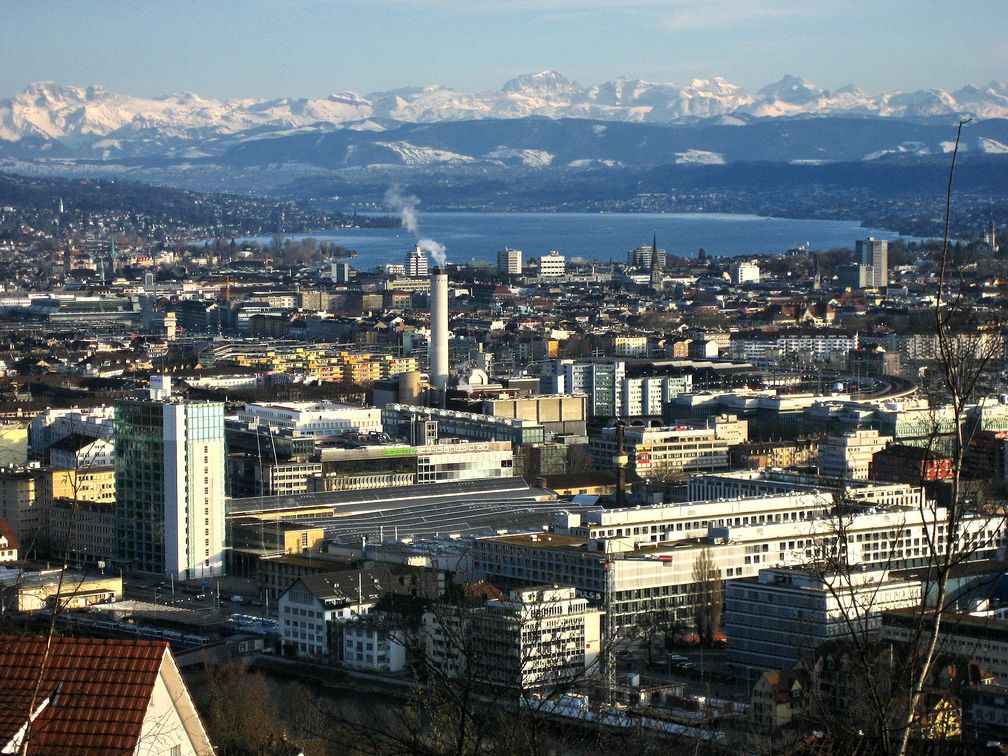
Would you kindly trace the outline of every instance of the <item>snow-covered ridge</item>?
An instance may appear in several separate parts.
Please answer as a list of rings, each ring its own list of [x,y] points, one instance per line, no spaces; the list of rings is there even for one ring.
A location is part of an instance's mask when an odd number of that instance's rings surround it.
[[[516,77],[495,91],[468,94],[439,85],[371,93],[365,96],[341,91],[320,99],[214,100],[189,92],[146,98],[115,93],[96,86],[82,88],[46,82],[30,84],[21,94],[0,101],[0,139],[13,142],[28,137],[62,141],[70,145],[89,144],[101,139],[165,144],[180,140],[225,136],[247,131],[273,132],[315,126],[379,129],[384,121],[425,123],[492,118],[515,118],[532,116],[593,118],[601,120],[665,123],[687,118],[724,117],[728,124],[735,115],[774,117],[807,114],[830,115],[853,114],[903,118],[970,115],[980,118],[1008,117],[1008,83],[992,82],[982,87],[966,86],[952,93],[940,89],[870,95],[851,85],[831,92],[792,75],[752,93],[722,78],[698,79],[682,84],[622,78],[585,88],[552,70]]]

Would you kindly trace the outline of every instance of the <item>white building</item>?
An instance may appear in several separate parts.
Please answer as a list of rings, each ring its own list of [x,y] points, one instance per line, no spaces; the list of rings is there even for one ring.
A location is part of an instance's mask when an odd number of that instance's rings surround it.
[[[540,586],[515,588],[505,597],[489,598],[481,604],[461,606],[440,605],[431,608],[424,614],[424,636],[425,656],[430,664],[452,676],[471,675],[478,680],[498,686],[522,691],[562,686],[598,673],[601,644],[601,612],[570,587]]]
[[[418,247],[407,253],[405,260],[405,275],[410,278],[423,278],[427,276],[429,271],[428,264],[428,259],[426,253]]]
[[[881,436],[876,429],[861,429],[837,435],[829,435],[819,444],[819,475],[837,480],[867,480],[872,456],[877,452],[885,449],[892,438],[888,436]]]
[[[253,426],[259,425],[293,431],[295,435],[312,436],[318,441],[348,432],[370,433],[382,431],[381,410],[377,408],[330,402],[285,402],[281,403],[248,403],[238,412],[238,419]]]
[[[127,400],[116,404],[116,500],[115,513],[119,563],[126,569],[178,579],[192,579],[221,575],[224,571],[225,529],[225,449],[223,404],[174,401]]]
[[[881,613],[886,610],[917,605],[921,602],[921,584],[919,580],[894,578],[885,570],[858,570],[845,574],[822,574],[802,569],[769,568],[760,570],[757,578],[729,581],[725,587],[724,626],[728,638],[727,662],[737,669],[771,670],[792,668],[804,656],[829,641],[848,639],[855,633],[860,637],[878,639],[881,635]]]
[[[646,357],[648,350],[648,338],[645,336],[634,336],[622,335],[613,337],[613,346],[614,354],[618,357]]]
[[[350,570],[346,571],[300,576],[279,598],[277,603],[278,619],[284,649],[303,657],[341,659],[343,650],[341,626],[369,613],[375,606],[387,584],[389,574],[384,570]]]
[[[542,277],[560,277],[564,275],[566,271],[566,260],[565,256],[555,251],[551,251],[539,258],[539,275]]]
[[[497,269],[499,273],[506,275],[522,275],[522,251],[508,248],[497,251]]]
[[[743,261],[731,265],[731,276],[732,282],[736,285],[741,285],[749,283],[760,283],[760,270],[758,262],[752,261]]]
[[[522,690],[547,687],[558,687],[599,672],[599,653],[601,649],[600,611],[590,606],[586,599],[577,597],[574,588],[553,585],[512,590],[507,599],[494,599],[487,602],[477,624],[476,646],[483,679],[495,684]]]
[[[404,643],[404,634],[401,630],[390,629],[384,620],[374,614],[366,614],[338,624],[341,632],[342,660],[343,666],[349,669],[380,673],[399,672],[406,667],[406,647]]]
[[[865,240],[857,240],[856,245],[856,255],[862,266],[870,266],[872,279],[868,285],[877,288],[888,286],[888,242],[884,240],[878,240],[873,237],[869,237]]]
[[[692,502],[664,507],[647,507],[604,510],[604,518],[627,518],[627,522],[605,529],[624,533],[595,538],[566,534],[582,527],[582,515],[570,513],[556,516],[564,521],[547,532],[504,535],[475,540],[472,551],[473,574],[503,586],[519,586],[537,582],[553,582],[572,586],[597,607],[611,606],[617,631],[639,624],[643,614],[686,625],[693,623],[698,590],[693,572],[700,557],[708,557],[724,581],[755,577],[762,568],[803,565],[838,557],[837,520],[828,514],[816,515],[817,497],[795,496],[795,509],[780,511],[759,498],[735,502],[721,502],[721,510]],[[929,541],[942,545],[945,535],[938,525],[948,516],[943,507],[930,508],[917,505],[881,510],[867,507],[852,511],[845,521],[847,539],[843,547],[848,563],[874,570],[924,566],[930,557]],[[966,517],[958,538],[977,543],[976,558],[993,558],[1006,541],[1001,521],[980,515]],[[706,523],[708,534],[704,539],[689,538],[686,534],[698,532]]]
[[[630,468],[643,478],[725,469],[729,467],[729,446],[748,440],[748,422],[733,416],[721,416],[714,419],[714,428],[693,428],[684,426],[643,428],[634,426],[627,427],[624,432],[624,448],[630,460]],[[601,434],[590,437],[590,447],[598,469],[609,469],[617,450],[616,427],[602,428]]]
[[[680,394],[691,392],[693,387],[692,374],[690,375],[641,378],[623,378],[620,386],[619,401],[619,415],[623,417],[661,417],[667,404]]]
[[[99,439],[109,440],[113,439],[114,406],[103,406],[84,409],[50,409],[36,415],[31,422],[29,433],[29,443],[31,454],[35,458],[47,461],[50,448],[56,442],[73,434]]]

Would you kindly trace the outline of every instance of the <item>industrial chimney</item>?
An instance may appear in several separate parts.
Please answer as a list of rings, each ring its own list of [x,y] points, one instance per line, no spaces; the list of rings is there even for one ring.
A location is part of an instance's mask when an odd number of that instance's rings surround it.
[[[431,383],[438,391],[444,391],[449,371],[448,330],[448,277],[439,267],[431,268],[430,312],[431,335],[429,343],[429,370]]]

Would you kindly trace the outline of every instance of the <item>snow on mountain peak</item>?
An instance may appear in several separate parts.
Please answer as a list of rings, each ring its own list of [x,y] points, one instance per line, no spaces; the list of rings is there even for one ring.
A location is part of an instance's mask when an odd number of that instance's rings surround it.
[[[687,85],[621,77],[585,89],[557,71],[548,70],[516,76],[497,91],[465,93],[440,85],[404,88],[362,95],[340,90],[319,99],[297,98],[215,100],[190,92],[146,98],[111,92],[97,85],[84,88],[49,82],[30,83],[21,93],[0,102],[0,140],[15,141],[27,137],[61,140],[80,146],[110,135],[124,145],[131,137],[144,140],[185,139],[192,135],[225,136],[255,129],[259,135],[314,126],[380,128],[380,120],[418,123],[532,116],[587,118],[606,121],[671,122],[686,118],[729,118],[732,124],[741,116],[775,117],[808,114],[862,114],[901,118],[955,117],[966,113],[981,118],[1008,117],[1008,83],[993,81],[980,87],[965,86],[952,93],[937,89],[870,95],[850,84],[831,92],[790,73],[752,94],[721,76],[692,79]]]
[[[554,94],[574,94],[582,91],[580,86],[558,72],[551,70],[517,76],[506,82],[502,88],[504,94],[531,94],[540,96]]]

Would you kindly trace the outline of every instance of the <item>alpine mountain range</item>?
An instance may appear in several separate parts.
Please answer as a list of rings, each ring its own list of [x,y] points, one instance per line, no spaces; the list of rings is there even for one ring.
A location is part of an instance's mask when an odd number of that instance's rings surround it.
[[[111,92],[99,86],[80,87],[44,82],[30,84],[22,93],[0,102],[0,150],[14,145],[61,154],[102,157],[179,154],[192,157],[218,153],[241,140],[281,137],[297,132],[342,129],[375,132],[393,131],[397,125],[536,117],[655,124],[716,124],[742,127],[756,120],[792,117],[872,117],[926,122],[938,119],[946,123],[964,115],[983,119],[1008,118],[1008,83],[992,82],[983,87],[965,86],[953,92],[937,89],[887,92],[872,96],[851,85],[830,91],[790,75],[753,93],[722,78],[698,79],[685,85],[621,78],[586,88],[554,71],[546,71],[512,78],[500,90],[469,94],[438,85],[370,93],[337,92],[321,99],[211,99],[189,92],[146,98]],[[1001,144],[978,145],[985,152],[1008,150]],[[407,144],[401,150],[406,163],[411,160]],[[544,156],[524,155],[526,164]],[[436,161],[439,155],[411,156]]]

